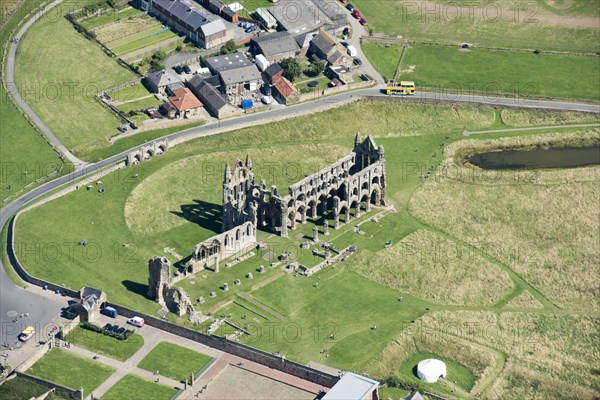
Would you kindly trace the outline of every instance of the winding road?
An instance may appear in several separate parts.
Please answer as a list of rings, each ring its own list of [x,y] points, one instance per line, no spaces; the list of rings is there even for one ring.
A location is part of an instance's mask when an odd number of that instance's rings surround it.
[[[326,98],[317,97],[312,101],[255,114],[249,114],[233,119],[215,122],[171,134],[166,137],[172,145],[182,143],[199,137],[212,135],[226,131],[270,122],[274,120],[325,110],[347,102],[362,98],[385,98],[392,101],[418,101],[483,104],[515,107],[578,111],[600,113],[600,106],[591,104],[534,100],[529,99],[488,97],[466,93],[439,93],[421,92],[413,97],[390,97],[383,94],[384,83],[381,77],[364,56],[360,48],[360,36],[365,34],[364,28],[355,20],[349,17],[355,33],[351,41],[357,49],[363,61],[362,69],[377,80],[378,85],[374,87],[336,94]],[[11,43],[9,50],[7,64],[7,80],[13,96],[21,108],[44,133],[55,147],[77,167],[73,172],[46,183],[17,198],[0,210],[0,229],[4,228],[21,208],[48,193],[75,180],[124,160],[131,149],[93,164],[89,164],[75,157],[50,130],[23,99],[14,82],[15,57],[18,51],[18,43]],[[2,327],[0,334],[0,343],[8,342],[13,343],[23,324],[44,326],[57,314],[61,306],[66,304],[65,300],[52,299],[36,290],[26,290],[13,284],[4,268],[0,265],[0,323]],[[43,9],[20,28],[17,37],[21,38],[37,19],[62,2],[57,0]],[[19,314],[29,312],[31,316],[15,323],[15,312]]]

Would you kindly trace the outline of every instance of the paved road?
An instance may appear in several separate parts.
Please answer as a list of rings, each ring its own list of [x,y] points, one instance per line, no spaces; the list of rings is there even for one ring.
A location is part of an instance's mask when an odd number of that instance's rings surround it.
[[[468,93],[447,94],[420,92],[415,97],[388,97],[381,93],[382,86],[380,81],[380,86],[376,87],[341,93],[330,97],[261,113],[245,115],[239,118],[211,123],[206,125],[181,131],[167,136],[171,143],[180,143],[199,137],[211,135],[246,126],[253,126],[275,120],[324,110],[361,97],[384,97],[396,101],[434,101],[456,103],[467,103],[577,111],[600,113],[600,105],[518,99],[500,98],[472,95]],[[0,268],[0,325],[2,329],[0,342],[15,339],[13,318],[7,315],[8,311],[31,312],[29,323],[45,326],[60,307],[47,301],[45,297],[13,285],[4,268]],[[14,95],[24,109],[55,145],[78,167],[74,172],[56,179],[32,190],[5,206],[0,212],[0,231],[7,224],[15,213],[29,203],[43,195],[59,187],[118,162],[123,161],[130,150],[111,157],[94,164],[86,164],[72,155],[23,100],[16,90]],[[17,46],[12,44],[10,48],[7,71],[9,82],[14,82],[14,62]],[[37,18],[62,1],[58,0],[47,7],[22,27],[17,36],[21,37]],[[355,34],[353,40],[357,40],[359,35]],[[24,305],[28,309],[21,311]],[[362,28],[359,24],[358,29]]]

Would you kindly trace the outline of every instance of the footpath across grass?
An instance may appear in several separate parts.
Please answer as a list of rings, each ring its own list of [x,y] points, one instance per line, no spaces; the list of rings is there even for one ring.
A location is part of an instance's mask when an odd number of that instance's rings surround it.
[[[178,391],[168,386],[152,382],[136,376],[134,375],[128,374],[120,380],[102,396],[102,400],[144,399],[145,400],[169,400]]]
[[[133,334],[125,340],[120,340],[113,337],[86,329],[79,325],[71,332],[67,336],[66,340],[71,343],[89,350],[121,361],[125,361],[138,351],[144,345],[144,340],[142,336],[138,334]]]
[[[186,380],[190,375],[190,373],[196,373],[209,363],[212,358],[211,357],[168,342],[161,342],[139,363],[138,367],[148,371],[154,372],[159,371],[159,374],[176,380]]]
[[[26,372],[32,375],[75,389],[84,388],[84,397],[89,394],[107,379],[111,375],[115,372],[114,368],[99,363],[76,355],[71,354],[66,350],[53,348],[31,367]]]

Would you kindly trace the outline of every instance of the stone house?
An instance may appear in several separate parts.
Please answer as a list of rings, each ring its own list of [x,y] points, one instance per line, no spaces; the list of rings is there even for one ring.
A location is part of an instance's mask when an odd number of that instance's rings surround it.
[[[335,65],[333,66],[342,65],[347,66],[352,65],[353,60],[347,53],[347,51],[344,46],[337,42],[336,38],[331,35],[324,30],[320,30],[318,34],[311,40],[307,54],[310,59],[315,60],[322,60],[326,61],[328,65]]]
[[[293,36],[289,32],[284,31],[254,37],[250,42],[250,52],[255,55],[262,54],[271,62],[278,62],[286,58],[294,57],[298,55],[300,48]]]
[[[173,97],[169,97],[169,101],[173,107],[177,110],[177,116],[184,118],[188,118],[193,116],[198,115],[202,107],[202,103],[198,100],[190,90],[186,88],[176,90]]]
[[[300,101],[301,95],[299,91],[295,87],[289,80],[282,76],[275,82],[274,87],[276,94],[286,105],[294,103]]]
[[[208,112],[217,118],[222,119],[234,116],[241,114],[241,110],[238,108],[230,104],[222,93],[207,81],[196,75],[188,82],[188,86],[193,93],[202,103]]]

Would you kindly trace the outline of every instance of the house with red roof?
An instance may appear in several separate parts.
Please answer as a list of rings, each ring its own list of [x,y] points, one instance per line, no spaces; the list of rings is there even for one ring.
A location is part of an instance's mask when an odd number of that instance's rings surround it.
[[[274,87],[276,94],[286,105],[300,101],[301,95],[299,91],[295,87],[289,80],[282,76],[275,82]]]
[[[204,106],[188,88],[176,89],[178,90],[173,91],[173,96],[169,97],[168,99],[170,103],[177,111],[177,116],[179,117],[188,118],[197,115],[200,111],[200,109]]]

